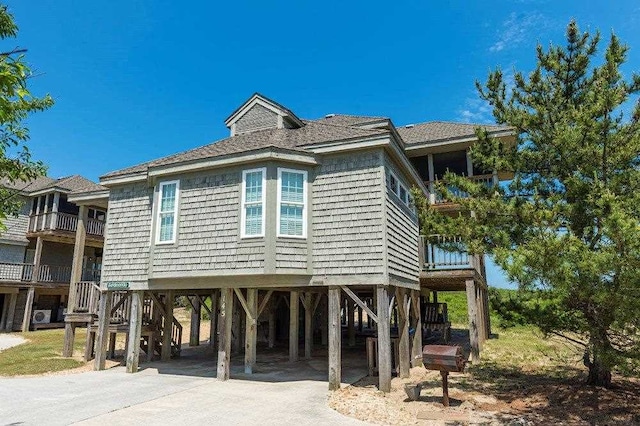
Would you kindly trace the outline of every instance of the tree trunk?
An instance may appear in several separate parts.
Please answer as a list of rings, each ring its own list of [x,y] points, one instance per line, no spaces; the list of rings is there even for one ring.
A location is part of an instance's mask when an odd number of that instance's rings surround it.
[[[583,358],[584,364],[589,370],[586,384],[593,386],[600,386],[608,388],[611,386],[611,365],[602,361],[608,353],[609,355],[613,349],[605,333],[601,332],[595,334],[601,338],[596,338],[593,334],[590,340],[590,347],[586,350]]]
[[[597,360],[591,361],[588,366],[589,370],[587,381],[588,385],[596,386],[600,386],[608,388],[611,386],[611,371],[609,367],[607,367]]]

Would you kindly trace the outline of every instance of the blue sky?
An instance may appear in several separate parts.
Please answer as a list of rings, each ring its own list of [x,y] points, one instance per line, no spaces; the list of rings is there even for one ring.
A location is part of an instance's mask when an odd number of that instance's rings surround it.
[[[477,99],[473,81],[484,80],[492,68],[528,70],[533,68],[535,43],[562,42],[567,22],[574,17],[583,30],[600,29],[606,39],[613,29],[632,48],[625,71],[640,70],[640,4],[636,1],[566,1],[538,0],[480,1],[410,1],[284,2],[272,1],[190,2],[117,0],[103,1],[40,0],[7,2],[20,28],[19,39],[3,42],[5,50],[16,45],[30,49],[26,58],[38,75],[31,83],[34,94],[50,93],[56,101],[54,108],[29,118],[32,153],[48,164],[50,177],[78,174],[96,180],[101,174],[221,139],[229,135],[223,120],[252,93],[258,91],[289,107],[301,118],[318,118],[330,112],[390,116],[397,125],[432,120],[491,122],[491,111]]]

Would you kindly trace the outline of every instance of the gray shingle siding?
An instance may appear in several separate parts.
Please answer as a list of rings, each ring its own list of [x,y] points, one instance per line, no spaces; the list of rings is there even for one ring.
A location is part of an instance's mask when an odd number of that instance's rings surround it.
[[[306,269],[307,267],[308,249],[307,240],[279,239],[276,242],[276,268],[293,268]],[[309,235],[308,238],[312,238]]]
[[[182,178],[180,185],[179,216],[177,239],[177,245],[159,245],[154,248],[153,273],[229,270],[234,269],[241,273],[260,271],[264,267],[265,255],[265,242],[263,238],[251,239],[240,239],[240,202],[241,170],[212,172],[208,174]]]
[[[278,115],[274,112],[257,103],[248,111],[235,123],[236,129],[236,133],[242,133],[277,127],[278,119]]]
[[[352,275],[381,274],[385,273],[384,257],[382,185],[382,169],[380,150],[325,157],[316,176],[312,189],[313,209],[312,227],[314,239],[313,254],[314,276],[332,275]]]
[[[411,211],[389,188],[388,182],[390,170],[409,191],[412,187],[392,160],[385,153],[385,173],[387,232],[387,258],[389,273],[400,279],[409,280],[417,282],[419,278],[419,261],[418,257],[419,229],[417,217]]]
[[[151,206],[153,191],[146,183],[139,183],[111,188],[108,208],[106,237],[104,247],[104,255],[102,273],[102,281],[147,281],[150,241],[150,231],[152,220]]]
[[[32,202],[30,198],[20,197],[20,201],[23,203],[17,217],[13,216],[9,216],[2,221],[6,229],[0,231],[0,239],[14,241],[26,244],[28,241],[26,236],[29,220],[29,215]]]

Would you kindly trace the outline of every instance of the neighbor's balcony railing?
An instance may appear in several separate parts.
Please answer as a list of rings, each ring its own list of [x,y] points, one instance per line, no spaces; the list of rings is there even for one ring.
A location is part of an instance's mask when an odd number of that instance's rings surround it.
[[[41,265],[36,269],[35,264],[23,263],[14,263],[0,262],[0,281],[11,282],[25,282],[48,283],[69,283],[71,279],[71,266],[53,265]],[[83,280],[99,281],[100,273],[100,269],[84,269],[82,272]]]
[[[429,198],[430,204],[441,204],[448,203],[451,201],[446,199],[439,194],[436,193],[435,186],[440,181],[437,180],[433,181],[424,181],[429,191]],[[488,187],[498,185],[498,178],[497,174],[486,174],[482,175],[474,175],[467,178],[478,183],[481,183]],[[456,197],[461,198],[467,198],[469,194],[457,188],[452,187],[448,187],[449,191]],[[446,181],[442,181],[445,185],[446,185]]]
[[[35,232],[53,230],[57,230],[71,232],[76,232],[78,221],[78,216],[73,214],[54,212],[50,212],[46,213],[36,214],[30,216],[28,231]],[[97,236],[104,236],[104,221],[93,219],[88,219],[86,222],[85,227],[87,234]]]
[[[465,248],[461,237],[433,234],[435,235],[421,236],[421,244],[423,248],[423,270],[428,271],[438,271],[468,269],[475,269],[481,276],[485,274],[484,256],[480,254],[473,255],[468,253]]]

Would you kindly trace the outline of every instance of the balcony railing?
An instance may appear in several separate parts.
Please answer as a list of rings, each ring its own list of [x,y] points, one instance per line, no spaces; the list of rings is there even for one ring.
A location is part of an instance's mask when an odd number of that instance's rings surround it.
[[[471,254],[466,251],[461,237],[440,235],[430,235],[426,236],[421,236],[421,241],[424,248],[423,270],[430,271],[439,271],[469,269],[474,269],[481,275],[485,276],[484,267],[484,256],[480,254]]]
[[[426,181],[425,184],[429,190],[430,194],[430,204],[442,204],[451,202],[435,192],[435,185],[440,181],[436,180],[437,181]],[[497,175],[493,174],[486,174],[482,175],[476,175],[468,177],[472,181],[483,184],[488,187],[495,186],[498,182]],[[452,193],[452,195],[458,198],[464,198],[468,197],[468,193],[448,185],[447,189]],[[446,181],[442,181],[445,185],[446,185]]]
[[[71,279],[71,266],[61,265],[41,265],[36,269],[35,264],[23,263],[12,263],[0,262],[0,281],[11,282],[25,282],[48,283],[69,283]],[[99,281],[100,277],[100,270],[91,268],[82,270],[83,280]]]
[[[49,213],[35,214],[30,216],[29,227],[29,232],[35,232],[53,230],[57,230],[71,232],[76,232],[78,221],[78,215],[58,212],[47,212]],[[85,224],[85,227],[87,234],[97,236],[104,236],[104,221],[93,219],[88,219]]]

